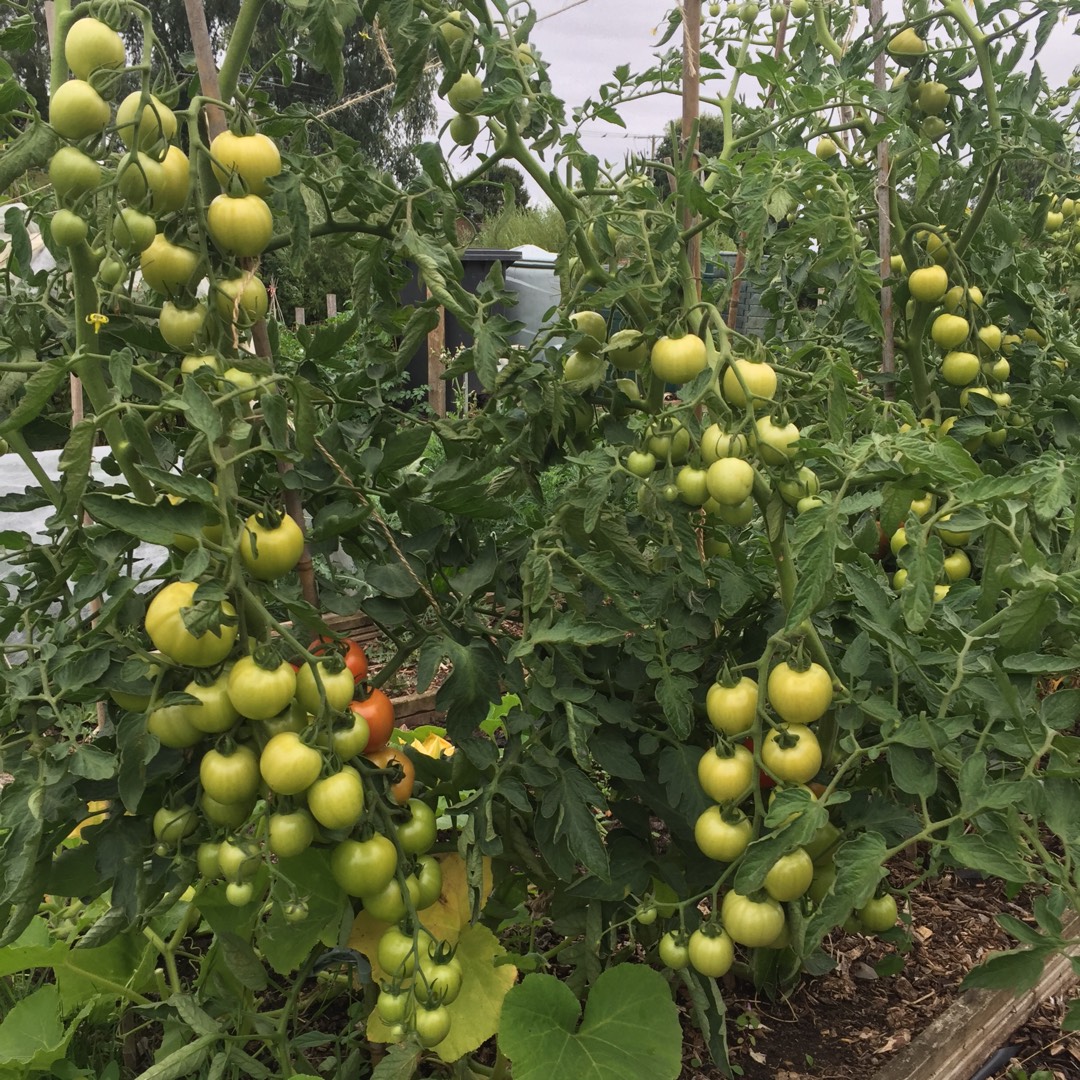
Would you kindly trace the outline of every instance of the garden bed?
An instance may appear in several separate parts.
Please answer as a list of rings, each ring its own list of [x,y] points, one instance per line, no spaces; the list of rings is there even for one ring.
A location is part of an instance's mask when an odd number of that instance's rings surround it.
[[[973,1031],[984,1041],[976,1063],[961,1079],[1004,1080],[1010,1066],[1020,1064],[1029,1073],[1046,1068],[1059,1080],[1073,1080],[1080,1075],[1080,1033],[1062,1033],[1061,1024],[1071,994],[1069,973],[1055,981],[1048,996],[1034,1005],[1029,1019],[1010,1033],[1008,995],[997,1002],[1007,1015],[995,1018],[992,1009],[978,1007],[997,995],[979,991],[962,993],[959,986],[965,974],[989,952],[1015,946],[993,919],[1002,910],[1027,921],[1031,913],[1023,896],[1010,900],[1002,883],[948,875],[922,884],[909,896],[913,945],[897,975],[879,976],[874,968],[897,948],[878,939],[857,934],[835,934],[828,946],[837,964],[833,972],[803,982],[786,1001],[772,1001],[749,994],[745,983],[732,984],[727,999],[730,1058],[746,1080],[866,1080],[912,1078],[935,1080],[944,1075],[944,1054],[936,1060],[930,1044],[953,1047]],[[717,1080],[724,1074],[704,1064],[700,1039],[687,1019],[686,1060],[681,1080]],[[977,1072],[1003,1044],[1019,1048],[1013,1060],[990,1074]],[[893,880],[914,874],[912,865],[893,864]],[[934,1032],[930,1026],[948,1014],[949,1019]],[[1018,1014],[1024,1006],[1023,998],[1014,1004]]]

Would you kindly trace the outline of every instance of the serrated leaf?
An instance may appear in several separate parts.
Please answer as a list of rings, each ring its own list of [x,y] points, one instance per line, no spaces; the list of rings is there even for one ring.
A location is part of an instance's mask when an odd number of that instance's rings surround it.
[[[1042,974],[1046,960],[1051,953],[1049,949],[1021,949],[994,953],[966,975],[961,984],[962,989],[1011,990],[1018,997],[1035,986]]]

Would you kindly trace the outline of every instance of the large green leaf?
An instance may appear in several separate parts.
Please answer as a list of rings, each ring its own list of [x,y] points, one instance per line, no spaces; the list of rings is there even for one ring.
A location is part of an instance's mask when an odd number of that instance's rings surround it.
[[[571,990],[553,975],[531,974],[508,994],[503,1004],[499,1033],[500,1050],[512,1061],[515,1080],[548,1080],[552,1077],[572,1077],[576,1080],[675,1080],[681,1069],[682,1030],[667,983],[659,973],[643,966],[620,965],[603,972],[592,986],[582,1018],[579,1002]]]

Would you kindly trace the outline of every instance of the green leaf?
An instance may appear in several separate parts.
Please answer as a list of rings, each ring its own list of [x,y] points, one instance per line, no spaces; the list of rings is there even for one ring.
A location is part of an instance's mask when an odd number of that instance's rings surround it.
[[[383,447],[383,456],[379,466],[379,476],[392,472],[414,463],[423,455],[432,437],[430,429],[421,425],[396,429],[394,435],[386,441]]]
[[[410,1080],[414,1076],[423,1053],[422,1049],[412,1044],[407,1043],[392,1046],[385,1057],[380,1061],[371,1074],[371,1080]],[[296,1075],[289,1080],[307,1080],[307,1077]]]
[[[681,1067],[682,1031],[668,985],[659,973],[643,966],[624,964],[605,970],[592,985],[582,1019],[579,1002],[572,991],[554,976],[531,973],[504,999],[499,1032],[499,1048],[512,1061],[515,1080],[548,1080],[552,1077],[572,1077],[576,1080],[677,1080]]]
[[[1034,949],[1010,950],[991,954],[986,960],[967,974],[960,985],[965,989],[1012,990],[1017,997],[1032,989],[1041,977],[1046,959],[1053,953],[1052,949]]]
[[[21,398],[4,421],[0,423],[0,435],[20,430],[38,417],[59,387],[68,373],[65,364],[58,362],[50,362],[31,375],[24,385]]]
[[[89,1004],[66,1031],[62,1024],[59,991],[53,984],[45,984],[10,1008],[0,1026],[0,1074],[20,1077],[43,1071],[49,1072],[54,1064],[65,1057],[68,1045],[80,1021],[89,1009]]]
[[[89,481],[94,445],[97,434],[97,422],[92,418],[87,418],[76,424],[69,435],[59,460],[61,479],[62,502],[58,510],[58,516],[69,516],[74,514],[84,495]]]
[[[835,519],[829,514],[820,533],[807,542],[800,551],[798,561],[799,577],[786,625],[790,631],[811,616],[833,584],[835,573],[835,552],[837,536],[837,524]]]
[[[1030,878],[1030,872],[1016,853],[1015,843],[1007,832],[1003,835],[964,834],[949,839],[948,846],[951,855],[960,865],[1016,883],[1026,883]]]
[[[222,423],[220,415],[210,398],[195,379],[185,379],[181,396],[183,408],[191,426],[206,435],[208,441],[215,441],[222,436]]]
[[[98,522],[147,543],[169,546],[177,532],[195,536],[205,523],[204,510],[197,505],[184,503],[173,505],[163,501],[154,505],[139,503],[129,498],[114,496],[99,492],[89,492],[83,499],[84,508]]]
[[[210,1056],[210,1051],[213,1045],[221,1040],[219,1035],[204,1035],[182,1046],[148,1069],[139,1074],[139,1080],[187,1080],[198,1073]]]
[[[895,782],[901,791],[914,795],[930,796],[936,791],[938,781],[936,764],[928,752],[896,743],[887,750],[890,768]]]
[[[1010,652],[1034,651],[1041,644],[1043,631],[1058,615],[1058,606],[1055,598],[1047,589],[1032,589],[1022,593],[1009,604],[1008,611],[1009,615],[1000,632],[1001,645]]]
[[[257,944],[268,964],[280,975],[287,975],[298,969],[313,949],[320,943],[329,948],[337,944],[337,931],[345,910],[345,896],[330,874],[327,850],[311,848],[297,856],[278,860],[272,884],[272,895],[275,901],[269,917],[258,926]],[[294,895],[305,896],[308,906],[308,917],[296,924],[285,920],[283,907]]]
[[[450,674],[436,694],[436,707],[447,713],[446,726],[450,740],[467,738],[486,715],[491,704],[500,700],[502,695],[501,676],[505,666],[496,651],[487,642],[475,640],[466,646],[448,637],[444,639],[446,655],[450,658],[452,669]]]

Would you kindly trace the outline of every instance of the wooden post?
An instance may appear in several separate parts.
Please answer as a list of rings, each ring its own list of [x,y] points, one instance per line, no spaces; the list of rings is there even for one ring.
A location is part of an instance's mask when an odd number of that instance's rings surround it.
[[[444,367],[442,358],[445,347],[445,310],[441,305],[438,309],[438,322],[435,328],[429,332],[427,340],[428,358],[428,397],[430,409],[439,417],[445,417],[447,412],[446,391],[446,383],[443,377]]]
[[[326,294],[326,301],[327,319],[332,319],[338,314],[337,305],[337,298],[336,294]]]
[[[295,323],[297,326],[301,326],[305,325],[306,316],[304,307],[297,307],[294,309],[295,317]]]
[[[693,132],[695,142],[691,159],[691,168],[696,170],[698,166],[696,126],[700,111],[700,46],[701,0],[683,0],[683,23],[684,27],[683,48],[681,145],[680,150],[685,155],[686,144]],[[687,243],[687,255],[692,276],[695,282],[698,298],[701,294],[700,236],[696,235]],[[693,225],[694,219],[688,208],[684,213],[683,227],[687,229]]]
[[[202,94],[217,99],[221,98],[217,66],[206,19],[205,7],[202,0],[183,0],[190,30]],[[226,126],[225,116],[222,109],[215,105],[206,105],[205,110],[208,132],[211,139],[225,130]]]
[[[204,5],[198,0],[184,0],[201,89],[204,95],[221,99],[219,75],[207,25]],[[318,594],[309,547],[305,541],[304,551],[296,565],[305,601],[318,608]],[[260,320],[252,327],[252,341],[256,355],[271,362],[273,358],[265,320]],[[302,531],[306,531],[304,511],[299,491],[285,485],[284,498],[286,510]],[[225,117],[221,108],[209,105],[206,109],[208,130],[211,138],[225,130]],[[283,474],[292,471],[292,462],[278,461],[278,471]],[[244,259],[242,263],[244,269],[254,271],[258,266],[257,260]]]
[[[892,376],[895,372],[894,318],[892,289],[887,283],[891,270],[890,168],[888,140],[882,139],[876,147],[877,169],[875,181],[875,191],[878,213],[878,238],[882,284],[881,291],[881,311],[883,326],[883,336],[881,369],[883,373]],[[885,54],[882,50],[875,59],[874,70],[875,89],[883,93],[885,89]],[[870,0],[870,16],[872,24],[879,33],[883,23],[884,17],[882,0]],[[889,400],[893,399],[896,390],[891,379],[884,386],[884,396]]]

